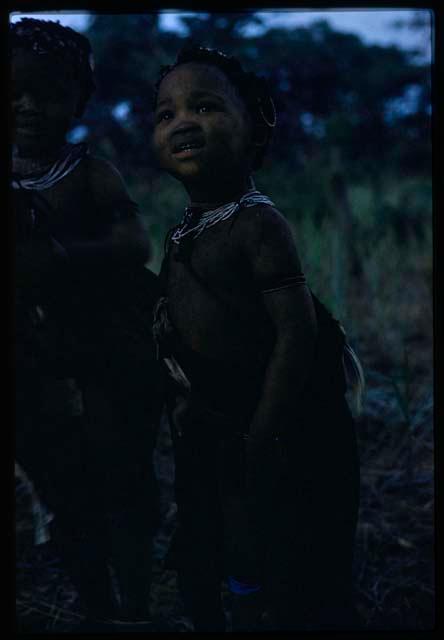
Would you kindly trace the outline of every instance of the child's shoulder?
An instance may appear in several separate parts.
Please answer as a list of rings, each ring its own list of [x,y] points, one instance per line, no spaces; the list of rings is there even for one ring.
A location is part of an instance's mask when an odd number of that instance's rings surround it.
[[[117,197],[128,197],[126,187],[122,176],[116,167],[109,161],[99,156],[93,155],[89,155],[85,158],[86,162],[85,165],[89,183],[94,194],[100,201],[106,200],[113,200]]]
[[[239,230],[246,242],[251,243],[261,243],[265,240],[292,238],[292,230],[290,225],[284,215],[274,205],[264,204],[259,204],[242,209],[239,218]]]
[[[113,163],[98,156],[92,155],[88,155],[86,165],[89,186],[93,196],[95,203],[104,208],[119,209],[120,219],[133,218],[138,212],[137,205],[131,198],[122,176]]]
[[[242,209],[242,215],[245,219],[247,223],[255,225],[259,224],[262,225],[278,225],[287,224],[285,216],[281,212],[274,204],[260,203],[247,207]]]
[[[88,154],[85,159],[85,169],[89,185],[96,202],[104,206],[113,203],[117,200],[129,200],[129,195],[120,171],[108,160],[99,156]]]

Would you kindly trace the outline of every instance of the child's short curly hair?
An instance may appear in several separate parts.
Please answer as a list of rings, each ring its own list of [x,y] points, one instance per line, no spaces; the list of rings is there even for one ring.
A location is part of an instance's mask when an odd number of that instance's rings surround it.
[[[237,58],[225,54],[220,51],[194,45],[186,47],[180,51],[174,64],[162,67],[154,91],[154,105],[156,105],[159,90],[161,82],[168,74],[180,65],[187,63],[201,63],[214,66],[223,72],[237,91],[252,119],[258,140],[256,154],[253,161],[253,170],[261,166],[271,140],[273,130],[276,124],[276,114],[274,102],[265,79],[251,72],[245,71]]]
[[[9,46],[11,54],[15,50],[21,48],[32,52],[38,55],[53,53],[63,58],[72,65],[77,79],[81,85],[82,95],[77,111],[80,116],[95,88],[93,72],[94,65],[91,45],[87,38],[69,27],[63,26],[58,22],[29,18],[23,18],[19,21],[9,25]]]

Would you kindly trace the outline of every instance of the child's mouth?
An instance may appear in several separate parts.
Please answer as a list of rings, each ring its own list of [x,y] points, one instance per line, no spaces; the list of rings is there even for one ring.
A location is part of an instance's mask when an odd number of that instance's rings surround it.
[[[18,133],[27,135],[32,136],[37,136],[43,132],[40,129],[33,126],[18,126],[17,129],[16,129]]]
[[[192,141],[194,142],[186,142],[175,145],[172,150],[172,154],[177,158],[188,158],[198,154],[204,146],[203,142]]]
[[[34,119],[21,119],[16,122],[16,128],[17,132],[28,135],[37,135],[43,132],[43,126],[40,120]]]

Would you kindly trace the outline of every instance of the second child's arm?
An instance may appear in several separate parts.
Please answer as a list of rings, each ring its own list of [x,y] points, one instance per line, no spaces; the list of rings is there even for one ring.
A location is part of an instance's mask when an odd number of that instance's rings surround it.
[[[268,207],[258,211],[250,224],[250,232],[246,238],[246,252],[257,288],[261,291],[264,304],[275,330],[275,343],[267,367],[261,396],[250,427],[250,435],[247,446],[247,490],[252,495],[263,496],[262,490],[273,484],[273,465],[268,464],[273,436],[288,429],[297,429],[298,404],[303,401],[303,388],[313,363],[317,328],[315,312],[310,292],[307,286],[300,282],[301,265],[289,225],[278,211]]]
[[[143,226],[135,204],[130,198],[120,173],[108,162],[91,156],[88,160],[89,183],[94,197],[95,206],[109,216],[109,224],[107,232],[102,238],[95,240],[61,242],[58,248],[56,239],[55,250],[61,252],[65,249],[67,258],[76,263],[102,265],[131,262],[144,264],[150,257],[150,245],[147,233]]]

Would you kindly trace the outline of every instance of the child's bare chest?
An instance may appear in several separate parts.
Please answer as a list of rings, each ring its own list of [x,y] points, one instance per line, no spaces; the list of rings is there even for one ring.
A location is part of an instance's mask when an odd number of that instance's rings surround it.
[[[179,288],[191,292],[205,294],[210,297],[212,292],[216,296],[236,296],[243,287],[246,274],[246,265],[240,248],[235,236],[230,231],[229,220],[205,231],[188,245],[171,245],[169,280],[170,286],[176,296]]]
[[[187,344],[203,354],[223,359],[237,357],[247,349],[251,327],[251,318],[258,318],[255,299],[249,278],[247,263],[235,235],[230,234],[229,223],[221,223],[218,229],[208,229],[192,243],[191,251],[186,256],[186,248],[172,244],[170,252],[168,274],[168,288],[169,308],[173,322]]]

